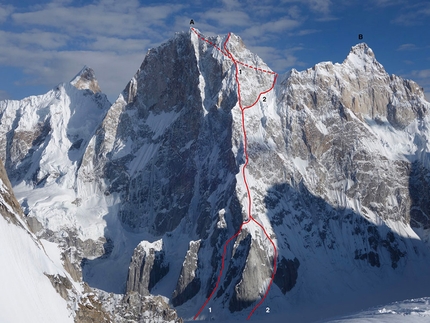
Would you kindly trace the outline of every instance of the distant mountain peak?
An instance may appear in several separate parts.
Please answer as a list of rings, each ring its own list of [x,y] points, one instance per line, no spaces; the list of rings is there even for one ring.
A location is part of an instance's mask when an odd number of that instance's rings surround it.
[[[347,57],[344,62],[344,63],[348,62],[353,65],[356,66],[360,66],[372,64],[376,65],[379,69],[384,67],[377,61],[374,53],[372,49],[365,43],[360,43],[352,47]]]
[[[351,48],[350,53],[354,53],[357,55],[368,55],[372,57],[375,57],[372,49],[365,43],[359,43]]]
[[[74,77],[70,83],[74,86],[79,89],[88,89],[95,93],[101,92],[94,70],[90,67],[84,66],[82,70]]]

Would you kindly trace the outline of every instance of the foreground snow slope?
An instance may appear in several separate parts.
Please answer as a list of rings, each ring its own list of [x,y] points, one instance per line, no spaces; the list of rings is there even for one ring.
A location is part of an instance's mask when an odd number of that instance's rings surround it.
[[[67,308],[67,303],[54,288],[47,275],[64,275],[62,268],[58,267],[46,253],[42,245],[29,230],[26,224],[21,218],[20,211],[13,204],[14,198],[5,178],[0,179],[0,279],[0,323],[20,323],[73,322],[72,312]],[[59,249],[56,253],[58,257],[55,261],[59,263]]]
[[[41,323],[52,322],[73,322],[73,317],[67,308],[67,302],[56,292],[46,274],[54,275],[59,273],[60,269],[56,267],[50,259],[41,248],[41,245],[37,245],[28,232],[17,226],[8,222],[2,217],[0,217],[0,274],[0,322],[10,323],[27,322]]]

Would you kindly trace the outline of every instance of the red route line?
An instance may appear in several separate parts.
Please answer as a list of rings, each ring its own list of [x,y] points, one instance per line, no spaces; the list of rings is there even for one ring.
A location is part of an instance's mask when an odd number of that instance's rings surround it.
[[[238,89],[238,101],[242,116],[242,128],[244,136],[244,145],[245,163],[242,168],[242,175],[246,189],[248,198],[248,219],[242,223],[238,231],[233,236],[228,239],[224,245],[220,271],[218,277],[216,284],[210,295],[194,317],[194,320],[196,320],[213,296],[219,285],[225,265],[225,259],[227,251],[227,247],[231,241],[237,237],[241,233],[243,226],[247,224],[251,221],[255,222],[263,231],[265,235],[272,245],[274,250],[273,269],[271,279],[264,295],[258,303],[251,311],[247,318],[248,321],[255,311],[264,301],[267,296],[273,282],[276,271],[277,249],[274,243],[267,233],[263,225],[253,218],[251,214],[252,206],[252,201],[249,187],[246,178],[245,170],[249,162],[249,159],[247,149],[247,138],[245,124],[245,110],[254,106],[259,100],[262,95],[268,93],[273,89],[277,79],[278,74],[274,72],[265,70],[251,66],[242,62],[237,61],[229,51],[226,46],[230,38],[231,34],[229,33],[223,45],[224,51],[215,44],[211,42],[199,34],[195,29],[191,27],[194,33],[202,40],[216,48],[224,55],[231,59],[235,66],[235,77]],[[271,87],[267,90],[260,93],[254,103],[248,106],[243,107],[241,98],[239,77],[238,72],[239,71],[238,64],[260,71],[274,75],[274,80]]]
[[[228,52],[225,52],[219,47],[214,43],[205,38],[201,35],[192,27],[191,26],[191,30],[203,41],[204,41],[214,47],[218,50],[224,55],[228,57],[237,63],[247,67],[250,68],[277,76],[277,73],[272,71],[264,70],[263,69],[252,66],[239,61],[235,61],[231,56],[230,58],[231,55],[226,48],[224,49]],[[229,39],[230,35],[230,33],[228,36]]]

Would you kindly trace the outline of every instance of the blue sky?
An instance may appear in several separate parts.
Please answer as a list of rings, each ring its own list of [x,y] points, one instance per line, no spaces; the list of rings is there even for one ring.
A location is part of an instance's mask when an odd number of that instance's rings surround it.
[[[103,92],[113,101],[122,90],[141,64],[147,50],[164,42],[173,36],[175,32],[189,30],[189,19],[194,19],[196,27],[206,36],[232,32],[242,37],[246,46],[261,57],[272,69],[280,74],[292,69],[303,70],[321,61],[343,62],[352,46],[360,42],[358,34],[363,34],[363,39],[374,51],[377,59],[389,74],[395,74],[414,80],[424,88],[430,100],[430,0],[277,0],[239,0],[149,1],[127,0],[72,1],[68,0],[21,1],[0,1],[0,99],[21,99],[30,95],[45,93],[59,83],[70,81],[86,64],[94,69]]]

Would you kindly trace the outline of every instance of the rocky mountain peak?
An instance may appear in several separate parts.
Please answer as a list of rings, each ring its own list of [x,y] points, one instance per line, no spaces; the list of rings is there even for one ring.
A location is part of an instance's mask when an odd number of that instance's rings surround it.
[[[74,77],[70,83],[74,86],[79,89],[88,89],[95,93],[101,92],[101,90],[98,84],[98,82],[96,78],[94,70],[90,67],[84,66],[82,70]]]
[[[350,53],[354,53],[357,55],[368,55],[372,57],[375,57],[372,49],[365,43],[360,43],[352,47],[351,48]]]
[[[383,70],[383,66],[377,61],[373,51],[366,43],[360,43],[352,47],[347,57],[343,63],[365,71],[367,70],[367,66],[374,66],[378,69]]]

